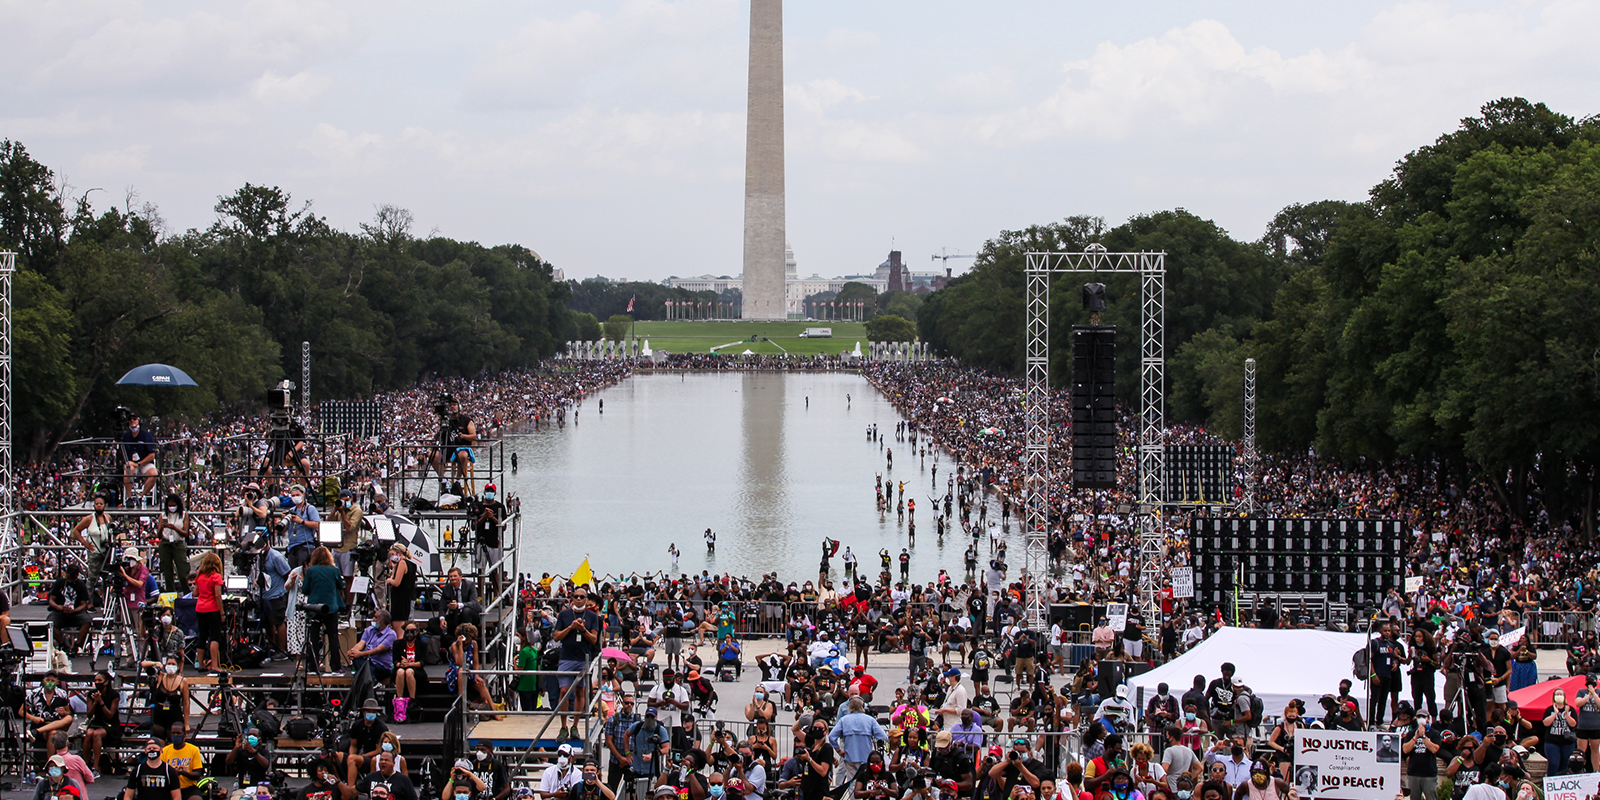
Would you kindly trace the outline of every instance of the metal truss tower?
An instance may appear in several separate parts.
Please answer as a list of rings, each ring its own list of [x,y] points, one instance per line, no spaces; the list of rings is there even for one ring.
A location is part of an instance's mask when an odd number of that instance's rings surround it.
[[[1242,491],[1237,510],[1247,516],[1253,516],[1255,512],[1256,479],[1259,459],[1256,442],[1257,383],[1255,358],[1246,358],[1244,365],[1243,402],[1243,443],[1239,469],[1243,472]]]
[[[310,347],[309,341],[302,341],[302,380],[300,385],[302,396],[301,400],[302,410],[301,416],[309,429],[311,418],[310,367],[311,362]]]
[[[16,252],[2,252],[0,256],[0,516],[0,524],[3,528],[3,535],[8,536],[11,523],[10,513],[16,510],[17,504],[13,495],[16,486],[13,459],[13,290]]]
[[[1028,587],[1027,610],[1030,627],[1039,630],[1047,626],[1049,598],[1044,595],[1047,575],[1051,473],[1049,459],[1052,431],[1049,416],[1049,325],[1050,285],[1055,275],[1066,273],[1129,273],[1141,276],[1140,377],[1138,447],[1138,515],[1140,522],[1140,546],[1136,566],[1139,576],[1139,604],[1147,624],[1158,618],[1159,594],[1162,587],[1165,543],[1161,523],[1165,453],[1164,398],[1164,252],[1111,253],[1096,243],[1082,252],[1031,252],[1026,255],[1026,364],[1024,478],[1025,567]]]

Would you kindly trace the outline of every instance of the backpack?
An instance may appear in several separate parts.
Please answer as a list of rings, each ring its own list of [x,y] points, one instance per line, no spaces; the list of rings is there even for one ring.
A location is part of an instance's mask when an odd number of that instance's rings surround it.
[[[1352,657],[1352,676],[1358,680],[1365,680],[1371,677],[1368,648],[1363,647],[1355,652]]]
[[[1264,710],[1264,704],[1263,700],[1252,692],[1249,696],[1250,712],[1251,716],[1250,725],[1255,726],[1260,725],[1263,720]]]
[[[259,730],[262,738],[266,740],[274,741],[279,737],[281,730],[281,724],[276,714],[271,710],[264,708],[255,708],[250,715],[251,724]]]

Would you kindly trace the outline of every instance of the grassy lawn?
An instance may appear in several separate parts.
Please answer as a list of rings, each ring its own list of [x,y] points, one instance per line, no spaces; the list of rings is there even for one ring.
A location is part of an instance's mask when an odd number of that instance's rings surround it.
[[[739,321],[640,321],[634,325],[634,336],[649,340],[651,348],[680,353],[704,353],[716,346],[738,341],[739,345],[724,348],[718,352],[736,354],[748,349],[759,354],[776,354],[784,352],[807,355],[816,354],[835,354],[853,349],[857,340],[866,348],[865,324],[853,322],[814,322],[792,321],[771,322]],[[807,327],[825,327],[833,329],[833,338],[825,339],[798,338]],[[773,340],[753,343],[746,341],[752,336]]]

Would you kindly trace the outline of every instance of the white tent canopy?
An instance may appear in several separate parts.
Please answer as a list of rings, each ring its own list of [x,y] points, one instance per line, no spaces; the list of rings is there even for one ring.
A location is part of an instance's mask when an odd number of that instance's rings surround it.
[[[1128,680],[1130,700],[1138,698],[1142,687],[1146,704],[1160,682],[1168,683],[1170,693],[1179,696],[1191,688],[1194,675],[1203,675],[1208,681],[1221,676],[1220,664],[1230,662],[1236,666],[1236,674],[1263,702],[1264,716],[1277,717],[1292,698],[1305,701],[1309,717],[1319,717],[1322,711],[1315,702],[1324,694],[1337,694],[1339,681],[1352,677],[1352,656],[1365,645],[1365,634],[1302,629],[1282,630],[1224,627],[1177,659]]]

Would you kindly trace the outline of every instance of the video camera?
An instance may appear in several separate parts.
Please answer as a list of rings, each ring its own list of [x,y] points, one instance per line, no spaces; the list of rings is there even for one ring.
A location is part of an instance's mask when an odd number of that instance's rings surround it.
[[[438,401],[433,409],[436,415],[442,418],[446,418],[450,415],[449,406],[457,403],[457,401],[451,394],[441,394]]]

